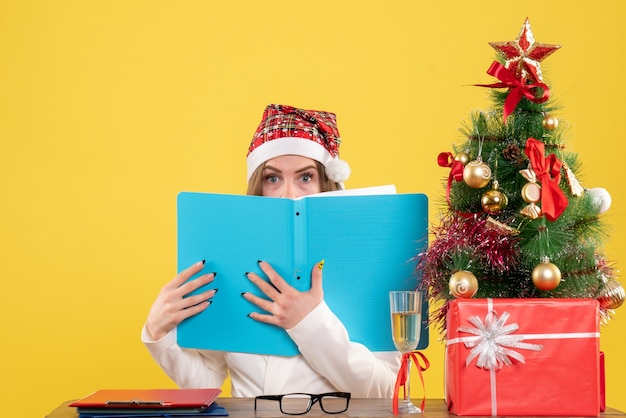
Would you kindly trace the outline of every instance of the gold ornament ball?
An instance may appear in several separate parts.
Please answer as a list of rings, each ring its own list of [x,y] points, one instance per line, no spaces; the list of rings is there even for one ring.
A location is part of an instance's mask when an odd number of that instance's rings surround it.
[[[497,214],[503,211],[506,207],[508,203],[508,198],[504,193],[499,190],[498,182],[494,181],[493,187],[482,195],[481,200],[481,206],[485,212],[492,215]]]
[[[558,127],[558,123],[559,123],[558,119],[550,115],[546,115],[543,119],[542,124],[543,128],[547,130],[553,131],[554,130]]]
[[[541,187],[537,183],[533,182],[528,182],[523,186],[521,191],[521,195],[523,199],[526,203],[538,203],[541,199]]]
[[[608,279],[610,280],[606,281],[600,290],[598,297],[596,298],[602,308],[607,309],[616,309],[622,305],[626,297],[626,293],[624,289],[619,282],[613,279]]]
[[[455,160],[460,162],[461,163],[465,166],[469,161],[469,156],[467,153],[463,152],[461,152],[454,157]]]
[[[561,274],[560,270],[557,266],[552,263],[548,262],[544,262],[539,264],[533,269],[532,274],[532,281],[535,286],[540,290],[548,291],[553,290],[560,284],[561,278]]]
[[[467,185],[473,188],[482,188],[486,186],[491,179],[491,171],[488,165],[481,161],[482,160],[477,159],[468,163],[464,168],[463,173],[463,179]]]
[[[478,281],[474,274],[466,270],[461,270],[452,274],[449,280],[449,286],[450,294],[458,298],[472,298],[476,293],[478,289]]]

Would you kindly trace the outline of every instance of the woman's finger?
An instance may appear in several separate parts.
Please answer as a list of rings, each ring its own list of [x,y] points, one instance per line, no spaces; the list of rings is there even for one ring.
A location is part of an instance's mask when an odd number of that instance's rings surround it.
[[[280,295],[280,291],[271,283],[269,283],[265,280],[260,277],[256,274],[249,271],[246,275],[250,281],[256,285],[266,296],[272,300],[276,300],[276,298]]]
[[[252,303],[258,307],[269,313],[273,313],[273,307],[274,303],[272,301],[261,298],[249,292],[246,292],[241,294],[246,300]]]
[[[170,286],[176,288],[180,287],[183,284],[190,278],[199,272],[204,268],[205,260],[195,263],[179,273],[173,280],[169,282],[167,286]]]
[[[184,297],[206,285],[212,282],[215,278],[217,274],[216,271],[208,274],[202,275],[179,286],[174,292],[178,297]]]
[[[182,308],[184,309],[188,309],[202,303],[202,302],[209,301],[213,298],[219,289],[212,289],[205,292],[195,295],[187,297],[183,299]]]
[[[324,266],[325,261],[321,259],[321,261],[313,266],[311,273],[311,284],[310,293],[317,296],[322,295],[323,298],[322,276],[323,278],[322,270]]]
[[[283,292],[287,290],[292,287],[273,269],[273,268],[270,264],[264,261],[259,261],[258,264],[261,269],[268,277],[274,288],[278,290],[278,292]]]

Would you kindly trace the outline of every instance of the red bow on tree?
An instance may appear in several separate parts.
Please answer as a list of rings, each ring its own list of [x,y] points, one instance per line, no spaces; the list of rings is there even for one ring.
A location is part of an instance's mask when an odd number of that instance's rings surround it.
[[[452,182],[453,180],[457,181],[461,181],[463,178],[463,172],[464,168],[463,164],[459,161],[454,159],[453,153],[447,152],[441,152],[438,156],[438,165],[441,167],[450,167],[451,169],[448,179],[446,193],[446,198],[449,205],[450,203],[450,193]]]
[[[448,178],[446,192],[446,200],[450,208],[452,208],[450,197],[452,182],[454,180],[458,182],[463,180],[463,176],[464,166],[461,162],[455,159],[452,153],[448,152],[441,152],[438,156],[438,165],[441,167],[450,167],[451,170]],[[461,217],[469,218],[475,215],[471,213],[465,213],[455,210]]]
[[[524,96],[533,103],[545,103],[549,98],[549,87],[544,83],[526,84],[524,80],[518,79],[513,72],[495,60],[486,72],[502,81],[500,83],[486,84],[475,84],[475,86],[494,88],[509,88],[509,93],[504,103],[503,122],[506,123],[507,118],[515,109],[520,100]],[[539,97],[535,93],[536,88],[542,89],[542,93]]]
[[[525,149],[525,153],[528,157],[531,163],[532,168],[541,184],[541,208],[547,219],[554,222],[563,212],[569,203],[567,198],[559,186],[562,163],[554,153],[545,158],[544,144],[540,141],[533,138],[528,138]]]

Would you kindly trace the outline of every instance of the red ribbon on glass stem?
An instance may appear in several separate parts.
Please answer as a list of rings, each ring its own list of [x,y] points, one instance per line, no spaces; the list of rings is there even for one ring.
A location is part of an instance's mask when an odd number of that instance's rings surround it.
[[[560,216],[568,205],[568,200],[559,186],[562,163],[554,153],[545,158],[545,151],[544,144],[540,141],[533,138],[528,138],[525,149],[525,153],[530,160],[532,168],[536,175],[541,185],[541,208],[546,217],[550,221],[554,221]]]
[[[393,414],[396,415],[399,413],[398,406],[398,396],[400,387],[405,387],[406,382],[409,377],[410,370],[409,369],[409,362],[411,358],[417,367],[417,368],[422,385],[423,393],[423,398],[420,407],[423,413],[425,406],[425,401],[426,397],[425,392],[425,387],[422,372],[429,368],[430,364],[427,358],[421,353],[417,351],[412,351],[414,352],[403,353],[400,369],[395,383],[393,403]],[[424,362],[424,366],[420,363],[416,355],[420,357]]]
[[[545,103],[549,98],[549,89],[547,85],[543,83],[526,84],[524,80],[518,79],[514,73],[498,62],[494,61],[486,73],[499,79],[501,83],[485,84],[475,84],[475,86],[494,88],[509,88],[509,93],[504,103],[503,122],[506,123],[507,118],[515,109],[522,97],[526,97],[530,101],[534,103]],[[543,92],[540,96],[536,96],[536,88],[540,88]]]

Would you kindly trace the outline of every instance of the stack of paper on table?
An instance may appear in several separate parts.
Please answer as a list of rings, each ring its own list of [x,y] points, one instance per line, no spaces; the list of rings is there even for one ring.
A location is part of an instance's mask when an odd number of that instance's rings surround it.
[[[207,389],[105,389],[99,390],[79,400],[73,402],[68,405],[76,408],[80,418],[123,418],[140,417],[144,418],[153,417],[187,417],[220,416],[228,415],[225,409],[214,403],[222,389],[212,388]]]

